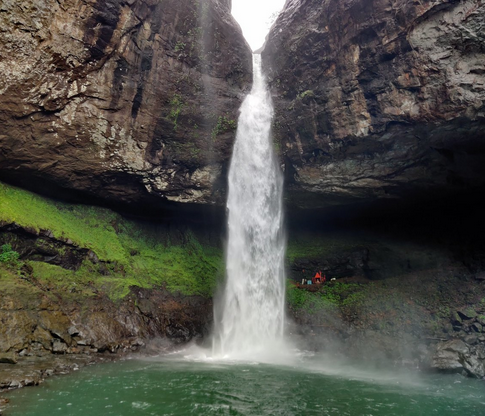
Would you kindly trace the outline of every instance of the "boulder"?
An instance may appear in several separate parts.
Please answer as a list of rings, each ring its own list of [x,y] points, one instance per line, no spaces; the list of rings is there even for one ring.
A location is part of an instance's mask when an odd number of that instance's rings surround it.
[[[476,345],[478,342],[478,338],[477,334],[472,334],[465,336],[463,340],[467,345]]]
[[[480,358],[480,353],[475,350],[471,350],[462,340],[453,340],[451,341],[443,342],[438,344],[435,352],[432,358],[432,368],[449,372],[465,372],[472,377],[481,378],[485,376],[485,362]]]
[[[433,358],[433,367],[443,370],[457,370],[464,369],[460,358],[469,353],[469,350],[467,346],[463,341],[459,340],[453,340],[447,342],[438,344],[435,354]]]
[[[472,324],[472,328],[475,332],[480,333],[483,331],[483,328],[481,324],[477,322],[476,322]]]
[[[63,354],[67,353],[68,349],[68,346],[62,341],[58,339],[54,339],[52,345],[52,352],[55,354]]]
[[[0,353],[0,364],[17,364],[17,358],[15,354],[16,353]]]
[[[79,334],[79,330],[74,326],[72,326],[68,328],[68,334],[72,337],[78,336]]]
[[[475,318],[478,314],[474,309],[470,308],[464,308],[457,311],[457,312],[460,317],[465,320],[471,320]]]
[[[464,368],[468,374],[472,376],[480,379],[485,377],[485,366],[484,361],[479,359],[475,356],[471,356],[464,360],[463,364]]]
[[[453,325],[456,326],[461,326],[462,322],[462,319],[460,315],[456,311],[452,313],[451,320]]]
[[[39,326],[38,326],[33,333],[31,337],[32,342],[35,343],[41,344],[44,349],[47,350],[51,350],[52,348],[52,342],[53,338],[50,332]]]
[[[22,310],[20,304],[19,300],[9,296],[3,296],[0,303],[3,303],[3,307],[0,311],[0,320],[2,324],[0,327],[0,352],[11,351],[19,351],[27,347],[29,338],[32,332],[32,328],[36,326],[35,319],[26,310]]]

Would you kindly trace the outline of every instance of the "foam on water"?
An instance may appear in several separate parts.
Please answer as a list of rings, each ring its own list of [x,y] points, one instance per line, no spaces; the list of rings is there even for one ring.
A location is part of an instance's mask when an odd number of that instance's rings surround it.
[[[254,55],[253,62],[254,71],[253,88],[241,106],[237,134],[229,174],[228,215],[228,240],[226,264],[226,282],[224,292],[215,305],[215,325],[213,349],[214,358],[272,361],[274,357],[285,350],[284,333],[284,315],[285,279],[284,265],[285,243],[283,224],[282,193],[283,179],[274,154],[271,136],[271,125],[273,114],[273,106],[261,69],[261,55]]]
[[[148,361],[171,360],[175,362],[198,363],[224,368],[225,366],[240,365],[253,366],[269,364],[276,368],[299,372],[316,374],[349,380],[354,380],[379,385],[421,388],[426,387],[419,372],[403,368],[376,368],[361,362],[356,362],[331,354],[323,352],[318,353],[290,348],[286,345],[279,353],[263,355],[257,355],[251,358],[250,354],[233,356],[229,355],[223,356],[215,356],[207,349],[194,345],[158,358],[147,358]]]

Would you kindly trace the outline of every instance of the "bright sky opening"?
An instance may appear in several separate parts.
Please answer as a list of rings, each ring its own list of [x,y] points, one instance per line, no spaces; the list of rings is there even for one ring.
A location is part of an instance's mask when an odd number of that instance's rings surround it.
[[[241,26],[244,35],[247,41],[253,50],[257,50],[264,44],[265,38],[268,33],[270,28],[276,17],[283,7],[286,0],[232,0],[232,14]]]

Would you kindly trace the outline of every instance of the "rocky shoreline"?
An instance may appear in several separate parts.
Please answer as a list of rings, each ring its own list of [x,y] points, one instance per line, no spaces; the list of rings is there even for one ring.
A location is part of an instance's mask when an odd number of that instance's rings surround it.
[[[11,364],[0,364],[0,393],[23,387],[32,386],[36,386],[42,383],[45,379],[54,375],[63,375],[78,370],[83,367],[99,363],[115,361],[127,356],[126,354],[77,354],[59,355],[48,354],[44,355],[27,357],[20,357],[15,365]]]
[[[2,361],[2,355],[0,355],[0,416],[8,408],[9,402],[8,393],[16,389],[41,385],[47,379],[54,376],[66,375],[80,370],[85,367],[144,357],[170,353],[176,349],[177,344],[166,339],[159,338],[140,342],[136,345],[127,346],[114,352],[107,351],[103,352],[86,351],[82,353],[68,353],[56,354],[47,352],[20,356],[8,354],[14,358],[8,363]]]
[[[421,286],[415,279],[409,283],[415,288],[415,304],[411,305],[410,298],[400,297],[390,298],[390,290],[382,297],[380,284],[390,284],[386,282],[375,285],[371,282],[365,283],[363,278],[343,278],[338,282],[332,282],[322,289],[310,292],[312,296],[318,296],[320,292],[330,291],[333,285],[371,285],[376,295],[368,297],[367,304],[356,304],[351,307],[353,315],[349,315],[349,309],[324,306],[320,310],[317,304],[313,304],[313,310],[290,306],[291,324],[289,333],[301,341],[300,347],[372,362],[379,366],[400,368],[404,367],[424,372],[458,373],[464,376],[485,380],[485,328],[483,324],[485,305],[480,304],[459,308],[450,312],[449,316],[441,316],[435,320],[436,313],[430,312],[434,305],[423,307],[419,303],[419,296],[424,286],[430,287],[430,281]],[[171,352],[186,342],[161,338],[153,338],[149,340],[136,339],[132,342],[125,342],[110,350],[97,351],[92,347],[69,348],[61,351],[53,347],[50,352],[42,351],[22,350],[18,355],[10,353],[0,354],[0,415],[9,406],[8,392],[15,389],[40,385],[49,377],[72,373],[84,367],[149,355],[157,355]],[[481,285],[473,291],[477,294],[485,295],[485,287]],[[386,316],[386,308],[396,310],[392,316]],[[396,285],[392,290],[401,291],[402,287]],[[368,306],[374,308],[374,312],[368,313]],[[382,304],[382,309],[377,309],[376,303]],[[447,282],[442,274],[438,279]],[[464,288],[465,297],[470,293]]]
[[[68,374],[87,366],[119,360],[129,357],[129,353],[105,354],[70,354],[62,355],[46,354],[37,356],[23,357],[19,357],[18,361],[14,364],[0,363],[0,414],[3,414],[9,403],[8,392],[20,388],[40,385],[49,377]]]

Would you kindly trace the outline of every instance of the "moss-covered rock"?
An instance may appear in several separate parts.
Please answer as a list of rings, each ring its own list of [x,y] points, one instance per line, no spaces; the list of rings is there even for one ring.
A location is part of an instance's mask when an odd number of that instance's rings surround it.
[[[148,223],[126,218],[110,210],[93,206],[69,204],[49,199],[0,183],[0,334],[0,351],[20,352],[24,355],[51,353],[57,354],[130,350],[144,345],[146,339],[165,337],[174,342],[186,342],[207,333],[212,314],[212,294],[222,273],[222,249],[204,231],[188,225]]]
[[[175,227],[169,225],[144,223],[128,219],[110,210],[92,206],[61,203],[5,184],[0,184],[0,241],[13,252],[18,252],[23,265],[31,270],[30,274],[42,285],[52,286],[74,293],[80,292],[91,294],[100,291],[107,294],[113,299],[120,299],[127,295],[131,286],[144,287],[165,286],[170,292],[211,297],[218,279],[222,276],[222,248],[208,242],[208,237],[198,236],[187,226]]]

